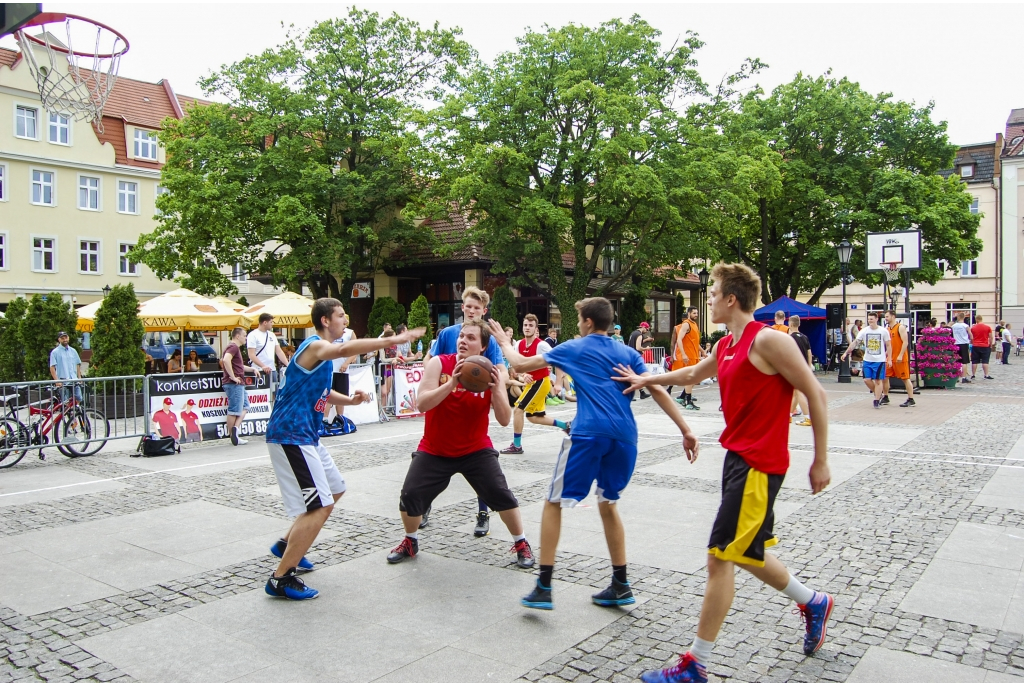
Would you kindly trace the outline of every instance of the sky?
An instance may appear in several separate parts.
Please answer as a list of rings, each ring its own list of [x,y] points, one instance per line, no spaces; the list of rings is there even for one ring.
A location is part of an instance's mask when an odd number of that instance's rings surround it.
[[[535,2],[524,0],[514,3],[358,2],[357,6],[385,13],[397,12],[428,26],[438,21],[445,28],[459,27],[485,61],[516,47],[515,41],[526,29],[575,23],[590,25],[638,14],[661,31],[666,47],[693,30],[706,44],[696,55],[701,76],[711,84],[737,69],[747,57],[758,57],[770,67],[753,79],[767,91],[801,73],[817,76],[831,69],[833,76],[850,78],[872,93],[886,92],[920,106],[935,101],[934,118],[947,121],[951,141],[960,145],[991,141],[1003,130],[1011,109],[1024,107],[1024,80],[1018,73],[1022,45],[1011,37],[1024,9],[1021,4],[881,4],[665,3]],[[121,75],[154,82],[168,78],[177,93],[202,97],[197,80],[217,68],[283,42],[287,24],[303,29],[321,20],[344,15],[350,3],[130,3],[46,2],[43,9],[84,15],[120,30],[132,45],[121,65]],[[12,47],[7,36],[0,45]]]

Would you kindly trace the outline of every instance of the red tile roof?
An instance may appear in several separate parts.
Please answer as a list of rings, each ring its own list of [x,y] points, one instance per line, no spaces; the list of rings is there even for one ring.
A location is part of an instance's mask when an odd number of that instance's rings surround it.
[[[4,66],[11,67],[17,60],[20,53],[4,48],[0,48],[0,66]]]
[[[1005,142],[1001,157],[1024,156],[1024,108],[1012,110],[1006,124],[1004,139]]]

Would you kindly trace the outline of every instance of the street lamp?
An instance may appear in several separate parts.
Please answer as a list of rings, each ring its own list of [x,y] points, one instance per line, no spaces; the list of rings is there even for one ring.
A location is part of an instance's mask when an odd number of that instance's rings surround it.
[[[701,330],[707,334],[706,329],[706,291],[710,275],[705,266],[701,270],[698,274],[699,282],[701,286],[701,304],[699,313],[700,319],[699,325]]]
[[[844,355],[848,345],[846,341],[847,329],[846,330],[847,310],[846,286],[849,264],[852,257],[853,246],[844,238],[836,248],[841,267],[842,281],[842,310],[840,318],[841,334],[841,342],[840,347],[841,359],[838,379],[838,383],[851,383],[852,379],[850,369],[849,358]]]
[[[111,291],[111,288],[108,283],[108,285],[103,286],[102,291],[105,299],[110,293]]]

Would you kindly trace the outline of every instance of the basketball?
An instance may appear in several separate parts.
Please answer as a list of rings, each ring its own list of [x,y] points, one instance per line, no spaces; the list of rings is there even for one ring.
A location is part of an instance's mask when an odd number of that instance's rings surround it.
[[[463,362],[459,380],[461,385],[469,392],[478,393],[482,393],[487,390],[492,380],[491,376],[492,362],[487,358],[480,355],[475,355],[466,358]]]

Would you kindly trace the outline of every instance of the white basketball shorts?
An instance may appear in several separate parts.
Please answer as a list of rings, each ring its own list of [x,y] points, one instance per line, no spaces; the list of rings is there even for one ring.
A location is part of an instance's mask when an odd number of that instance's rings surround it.
[[[327,449],[321,445],[294,445],[267,443],[271,461],[278,481],[287,515],[293,517],[334,504],[334,495],[345,492],[346,488],[345,482]]]

